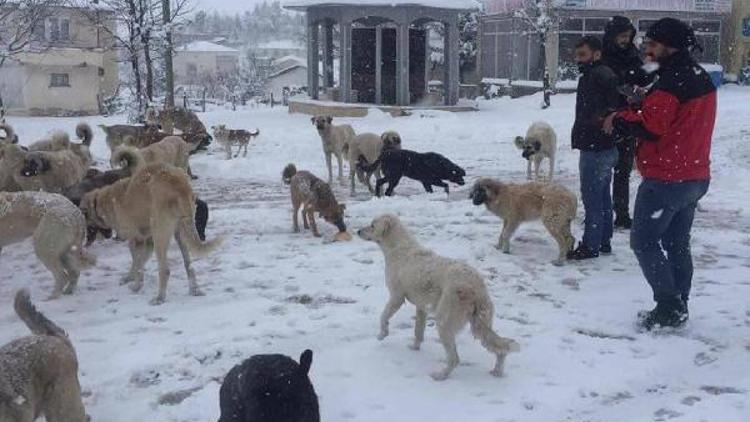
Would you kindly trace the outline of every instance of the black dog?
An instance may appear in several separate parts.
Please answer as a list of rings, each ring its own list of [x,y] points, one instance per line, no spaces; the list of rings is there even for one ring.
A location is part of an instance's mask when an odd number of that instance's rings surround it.
[[[66,197],[77,206],[80,206],[81,201],[86,193],[111,185],[120,180],[131,176],[134,167],[129,162],[124,168],[102,172],[96,169],[90,169],[82,181],[77,185],[66,190],[62,195]],[[209,216],[209,210],[206,202],[196,198],[195,201],[196,206],[195,223],[200,239],[205,242],[206,237],[205,232]],[[87,241],[86,245],[90,246],[96,239],[97,234],[101,233],[104,238],[108,239],[112,237],[112,229],[90,225],[87,228]]]
[[[308,375],[312,360],[312,351],[306,349],[300,357],[299,365],[289,357],[282,355],[256,355],[235,366],[226,376],[220,390],[220,404],[221,414],[219,422],[320,422],[318,399]]]
[[[386,182],[389,186],[384,193],[390,197],[403,176],[422,182],[425,189],[429,194],[433,192],[432,185],[444,188],[445,192],[449,194],[449,186],[442,180],[447,180],[462,186],[465,182],[463,178],[466,174],[464,170],[443,156],[434,152],[420,153],[408,150],[401,150],[389,149],[383,151],[375,163],[369,165],[365,157],[361,155],[358,160],[358,168],[363,171],[374,171],[379,165],[384,175],[383,179],[378,179],[376,185],[376,196],[381,197],[381,188]]]

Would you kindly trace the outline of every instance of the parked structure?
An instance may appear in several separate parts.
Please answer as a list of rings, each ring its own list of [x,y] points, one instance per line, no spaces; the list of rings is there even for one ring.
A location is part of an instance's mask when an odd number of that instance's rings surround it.
[[[308,29],[308,84],[310,96],[316,100],[319,96],[319,64],[322,60],[323,88],[331,93],[330,98],[344,102],[407,105],[420,101],[427,94],[427,56],[429,52],[424,24],[431,22],[440,22],[445,28],[445,60],[444,101],[451,106],[458,102],[459,88],[459,34],[458,21],[459,13],[478,6],[473,0],[388,0],[363,2],[358,0],[294,0],[286,4],[287,8],[306,12]],[[339,61],[340,71],[338,87],[334,89],[333,66],[333,37],[335,24],[339,26],[341,56]]]
[[[695,29],[704,51],[698,54],[699,61],[707,63],[725,63],[728,57],[730,0],[555,0],[555,14],[559,19],[559,32],[547,40],[546,48],[558,65],[557,75],[551,75],[554,80],[567,79],[575,75],[573,52],[576,41],[585,35],[603,35],[605,24],[614,15],[623,15],[629,17],[637,27],[639,36],[643,36],[650,26],[659,19],[666,16],[676,17],[690,23]],[[507,78],[540,81],[543,76],[543,50],[539,38],[515,13],[522,5],[522,0],[487,0],[487,15],[481,19],[481,55],[482,77],[487,78]]]
[[[119,82],[114,42],[106,31],[94,24],[91,14],[98,14],[98,19],[106,23],[114,33],[115,21],[110,11],[83,9],[68,7],[54,7],[51,13],[33,34],[32,41],[25,50],[6,61],[0,69],[0,95],[9,114],[24,115],[92,115],[101,113],[103,101],[117,92]]]

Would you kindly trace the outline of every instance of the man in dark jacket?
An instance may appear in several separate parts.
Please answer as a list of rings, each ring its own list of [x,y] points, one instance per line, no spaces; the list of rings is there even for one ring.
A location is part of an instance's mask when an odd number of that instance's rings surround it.
[[[601,41],[593,36],[586,36],[577,44],[575,52],[582,76],[579,80],[577,92],[576,117],[572,132],[572,148],[580,150],[579,167],[582,199],[585,210],[585,229],[582,241],[577,248],[568,255],[569,259],[581,260],[599,257],[600,253],[611,253],[611,241],[613,229],[611,190],[612,171],[617,161],[618,154],[613,137],[603,132],[602,125],[605,117],[617,109],[620,99],[617,90],[617,78],[611,69],[601,63],[602,46]]]
[[[653,76],[642,69],[643,63],[638,50],[633,42],[636,34],[636,29],[627,17],[616,16],[606,25],[603,40],[603,47],[602,62],[616,74],[621,92],[632,92],[634,88],[648,86],[653,80]],[[635,148],[635,139],[629,135],[617,142],[619,157],[614,173],[613,190],[614,209],[616,218],[614,224],[616,228],[630,229],[632,224],[629,211],[630,177],[633,167]],[[619,107],[624,109],[629,106],[626,95],[621,95]]]
[[[698,201],[708,190],[710,179],[710,151],[717,110],[716,90],[708,74],[690,55],[691,49],[698,46],[694,31],[681,21],[671,18],[659,20],[648,32],[647,60],[658,63],[657,80],[638,111],[625,111],[610,115],[605,122],[605,131],[638,137],[636,162],[643,179],[636,198],[631,244],[644,274],[652,289],[656,306],[652,311],[639,313],[639,324],[648,331],[657,326],[679,327],[688,320],[688,303],[693,273],[693,266],[690,248],[690,233]]]

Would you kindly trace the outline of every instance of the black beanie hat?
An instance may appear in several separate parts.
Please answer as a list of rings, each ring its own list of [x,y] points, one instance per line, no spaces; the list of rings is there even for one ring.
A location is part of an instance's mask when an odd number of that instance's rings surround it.
[[[696,37],[693,29],[685,23],[677,19],[671,18],[663,18],[655,23],[646,33],[646,37],[650,39],[665,45],[665,46],[682,50],[690,50],[694,48],[701,49]]]
[[[605,35],[609,35],[614,36],[618,35],[627,31],[632,31],[635,35],[636,29],[630,20],[630,19],[624,16],[614,16],[607,24],[605,28]]]

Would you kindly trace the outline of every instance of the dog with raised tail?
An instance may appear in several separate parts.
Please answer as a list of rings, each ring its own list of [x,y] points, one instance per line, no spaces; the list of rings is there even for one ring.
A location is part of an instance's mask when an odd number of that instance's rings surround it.
[[[389,321],[407,300],[416,306],[415,338],[411,348],[418,351],[423,341],[428,312],[434,314],[441,342],[447,355],[447,367],[431,375],[436,380],[445,380],[458,365],[459,361],[455,340],[456,335],[468,324],[472,334],[490,352],[496,356],[495,365],[491,373],[496,376],[502,376],[506,355],[520,350],[519,344],[514,340],[498,336],[493,330],[494,307],[483,278],[476,270],[464,262],[440,256],[420,245],[395,215],[386,214],[374,219],[370,225],[358,231],[359,237],[365,240],[375,242],[383,252],[385,259],[385,280],[390,296],[381,316],[379,341],[389,336]]]
[[[542,161],[546,158],[549,162],[549,172],[548,181],[552,181],[554,174],[557,145],[557,137],[553,128],[548,124],[544,122],[534,122],[528,129],[525,137],[520,136],[516,137],[514,143],[517,148],[523,151],[522,156],[527,162],[527,179],[532,181],[532,162],[534,166],[534,176],[535,180],[540,180],[540,168]]]
[[[0,347],[0,422],[31,422],[42,416],[49,422],[88,422],[81,396],[81,388],[78,377],[78,362],[74,346],[65,331],[46,317],[33,306],[28,290],[19,290],[15,297],[14,306],[16,313],[34,335],[20,338]]]
[[[234,158],[237,158],[244,146],[243,158],[247,156],[248,147],[251,141],[260,134],[260,130],[256,129],[253,133],[246,130],[236,129],[227,129],[225,124],[222,124],[212,127],[213,135],[218,143],[225,149],[227,161],[232,158],[232,147],[237,145],[238,149]]]

